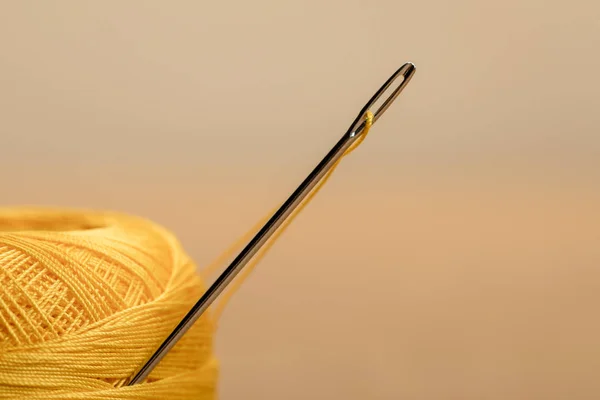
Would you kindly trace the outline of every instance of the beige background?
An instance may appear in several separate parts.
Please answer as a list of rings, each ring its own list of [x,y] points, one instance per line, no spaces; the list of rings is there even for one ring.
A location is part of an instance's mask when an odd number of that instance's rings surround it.
[[[342,164],[333,180],[279,242],[231,303],[218,331],[218,352],[222,362],[221,399],[596,399],[600,397],[600,323],[598,313],[600,297],[600,79],[600,7],[596,1],[513,0],[499,1],[282,1],[16,1],[0,1],[0,163],[1,203],[77,206],[114,209],[150,217],[174,230],[200,265],[206,264],[275,204],[281,202],[338,139],[371,93],[404,61],[414,61],[418,73],[398,101],[378,123],[365,144]]]

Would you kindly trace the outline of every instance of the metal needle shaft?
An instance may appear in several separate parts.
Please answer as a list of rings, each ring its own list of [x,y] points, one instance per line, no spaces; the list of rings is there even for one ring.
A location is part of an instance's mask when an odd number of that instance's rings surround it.
[[[408,83],[415,71],[415,66],[411,63],[406,63],[393,74],[365,105],[344,135],[260,230],[202,296],[143,366],[127,384],[129,386],[143,381],[168,352],[217,298],[221,293],[244,267],[277,230],[281,225],[351,145],[356,141],[363,131],[365,126],[364,120],[366,113],[399,77],[403,78],[400,83],[373,114],[373,125],[388,108]]]

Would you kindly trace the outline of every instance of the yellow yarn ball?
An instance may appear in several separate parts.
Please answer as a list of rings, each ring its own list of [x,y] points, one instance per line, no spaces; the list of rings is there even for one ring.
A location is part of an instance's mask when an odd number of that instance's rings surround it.
[[[147,382],[131,386],[122,386],[154,351],[204,292],[205,287],[191,259],[186,255],[177,239],[165,229],[147,220],[117,213],[27,208],[0,209],[0,399],[197,399],[206,400],[215,398],[218,364],[212,352],[214,327],[209,315],[205,313],[153,371]]]
[[[78,210],[27,208],[0,209],[0,399],[134,399],[187,399],[210,400],[216,398],[218,364],[213,354],[214,321],[208,312],[204,313],[152,371],[145,382],[129,386],[124,385],[154,352],[206,290],[204,283],[178,241],[169,231],[145,219],[116,213]],[[341,160],[361,144],[373,124],[374,115],[367,110],[363,134],[350,146],[254,257],[212,310],[217,319],[229,299],[277,239],[329,179]],[[246,242],[273,214],[274,209],[205,270],[212,272]]]

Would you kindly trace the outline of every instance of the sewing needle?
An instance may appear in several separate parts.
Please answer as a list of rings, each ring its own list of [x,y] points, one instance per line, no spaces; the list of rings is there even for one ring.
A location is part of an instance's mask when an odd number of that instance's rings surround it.
[[[133,385],[143,381],[168,352],[218,297],[221,293],[276,231],[302,201],[351,145],[359,138],[365,127],[365,118],[366,114],[397,79],[402,76],[402,80],[398,85],[373,114],[373,125],[389,107],[409,82],[415,71],[415,66],[411,63],[406,63],[391,76],[363,107],[345,134],[275,213],[224,271],[213,283],[142,367],[127,384],[127,386]]]

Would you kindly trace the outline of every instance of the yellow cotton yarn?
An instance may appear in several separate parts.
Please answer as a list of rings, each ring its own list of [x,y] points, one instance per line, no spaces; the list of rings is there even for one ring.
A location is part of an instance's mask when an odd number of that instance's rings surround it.
[[[150,374],[146,382],[130,386],[123,386],[162,342],[203,293],[206,287],[194,264],[186,254],[175,236],[159,225],[138,217],[116,213],[80,210],[36,208],[0,208],[0,399],[61,399],[134,400],[149,399],[211,400],[216,398],[218,363],[213,354],[214,318],[207,311],[190,329]],[[210,312],[219,316],[226,302],[295,217],[310,201],[327,181],[339,163],[340,159],[246,267]],[[204,271],[209,274],[241,247],[272,214],[271,212]],[[348,154],[362,143],[373,123],[373,115],[367,111],[364,132],[343,155]]]
[[[203,293],[205,286],[196,271],[196,267],[170,232],[147,220],[122,214],[82,211],[18,208],[0,210],[0,399],[214,399],[219,366],[212,351],[214,329],[209,314],[204,314],[150,375],[148,382],[124,388],[123,383],[144,362]]]

